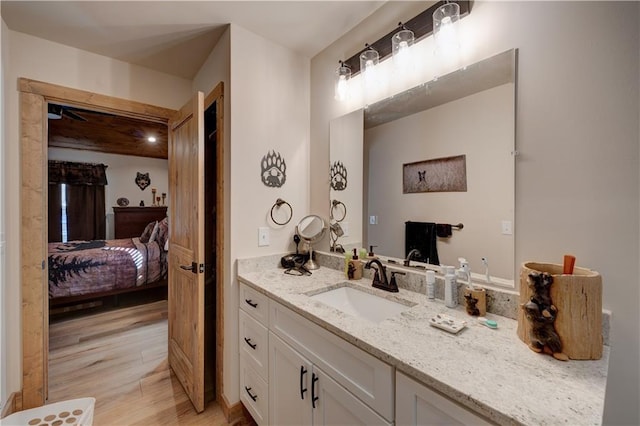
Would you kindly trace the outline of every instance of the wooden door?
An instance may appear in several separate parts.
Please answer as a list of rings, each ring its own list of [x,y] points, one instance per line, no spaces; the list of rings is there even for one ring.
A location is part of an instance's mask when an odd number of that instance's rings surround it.
[[[204,171],[204,97],[202,92],[197,92],[191,101],[186,104],[171,121],[169,136],[169,190],[170,202],[169,215],[170,231],[168,283],[168,349],[169,365],[178,378],[197,411],[202,413],[205,404],[204,389],[204,313],[205,307],[204,288],[204,182],[202,178]]]

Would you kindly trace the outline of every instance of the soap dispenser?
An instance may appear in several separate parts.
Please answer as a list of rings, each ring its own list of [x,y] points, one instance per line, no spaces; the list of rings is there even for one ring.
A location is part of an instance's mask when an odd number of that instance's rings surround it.
[[[352,257],[348,264],[347,278],[349,279],[358,280],[362,278],[363,272],[363,265],[358,256],[358,250],[354,247]]]
[[[374,253],[374,247],[378,247],[375,245],[370,245],[369,247],[369,251],[367,257],[368,260],[376,259],[378,258]]]

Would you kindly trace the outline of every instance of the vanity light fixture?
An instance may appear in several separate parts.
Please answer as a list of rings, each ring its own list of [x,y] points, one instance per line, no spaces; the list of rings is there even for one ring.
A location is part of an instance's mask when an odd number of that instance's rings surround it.
[[[349,81],[351,77],[351,69],[344,62],[340,60],[339,63],[340,64],[336,70],[335,75],[335,84],[334,91],[335,99],[339,101],[345,101],[349,96]]]
[[[400,22],[399,23],[400,30],[392,36],[392,55],[395,67],[401,71],[405,71],[411,68],[412,64],[411,53],[410,49],[414,42],[414,32],[410,30]]]
[[[378,70],[376,69],[379,62],[379,56],[378,51],[366,43],[366,50],[360,54],[360,68],[363,80],[363,88],[365,95],[369,94],[377,89],[379,83],[378,78]]]
[[[446,56],[447,54],[456,53],[459,49],[459,42],[457,24],[460,18],[460,7],[457,3],[447,2],[435,10],[433,14],[433,30],[436,49],[436,54],[440,56]]]

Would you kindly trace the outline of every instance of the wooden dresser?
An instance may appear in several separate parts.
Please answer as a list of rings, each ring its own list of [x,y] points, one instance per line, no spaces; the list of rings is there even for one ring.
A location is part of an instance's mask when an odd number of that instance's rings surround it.
[[[167,206],[131,207],[121,207],[113,206],[114,216],[114,238],[116,239],[136,237],[140,236],[149,222],[162,219],[167,216]]]

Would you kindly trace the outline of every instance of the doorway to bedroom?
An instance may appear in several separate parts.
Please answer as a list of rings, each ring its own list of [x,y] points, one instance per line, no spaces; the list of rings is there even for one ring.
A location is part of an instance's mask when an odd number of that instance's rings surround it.
[[[22,223],[23,269],[22,273],[23,317],[23,337],[23,408],[42,404],[47,398],[49,372],[48,351],[50,342],[67,355],[73,350],[63,347],[74,340],[95,343],[70,356],[64,375],[65,383],[75,382],[68,373],[76,373],[90,366],[98,366],[98,373],[84,382],[99,390],[108,376],[129,377],[132,373],[125,356],[115,363],[117,372],[106,370],[107,360],[118,358],[114,354],[98,355],[99,338],[111,336],[113,329],[131,331],[133,338],[128,339],[145,348],[134,356],[155,367],[144,375],[136,388],[143,390],[145,383],[153,387],[146,389],[157,396],[160,391],[152,385],[164,384],[165,393],[173,395],[173,405],[189,403],[186,394],[182,392],[184,401],[174,398],[180,386],[169,368],[166,358],[166,342],[167,314],[166,301],[100,313],[93,317],[93,325],[89,321],[67,324],[48,339],[48,316],[49,300],[46,287],[38,284],[47,280],[47,268],[40,269],[40,263],[47,251],[48,236],[46,224],[48,214],[46,197],[48,182],[46,133],[39,135],[38,129],[46,130],[46,107],[50,101],[91,109],[94,105],[101,113],[121,113],[128,117],[148,119],[168,125],[175,111],[89,93],[21,78],[19,83],[21,94],[21,141],[23,152],[28,151],[29,155],[22,158],[22,171],[30,170],[27,175],[23,174]],[[221,283],[223,261],[215,254],[224,252],[221,214],[223,197],[222,174],[222,130],[221,125],[222,89],[220,84],[217,99],[206,99],[213,108],[212,120],[207,131],[209,137],[207,149],[203,151],[209,164],[203,184],[208,194],[205,235],[213,239],[208,246],[207,265],[211,256],[216,257],[206,275],[206,318],[217,320],[212,324],[206,323],[205,334],[210,339],[202,343],[209,366],[203,373],[209,374],[208,401],[221,393],[220,380],[222,374],[221,343],[218,338],[222,333],[222,310]],[[113,414],[113,408],[123,403],[121,385],[99,399],[109,416]],[[129,249],[113,248],[106,243],[110,225],[116,237],[115,216],[113,223],[106,222],[103,251],[118,252]],[[117,337],[105,346],[112,349],[124,345],[127,338]],[[157,235],[149,240],[162,240],[162,232],[153,228],[150,233]],[[69,245],[69,238],[62,245],[67,244],[66,251],[75,252],[80,247]],[[164,322],[156,331],[141,326]],[[169,203],[169,193],[164,200],[155,198],[156,204]],[[77,256],[65,264],[82,261]],[[150,175],[149,188],[153,188],[154,180]],[[149,203],[144,203],[150,210],[153,206],[149,196]],[[48,402],[54,402],[50,392]],[[144,343],[142,337],[152,339]],[[104,417],[113,421],[118,417]],[[143,230],[135,240],[141,239]],[[156,194],[163,194],[157,187]],[[66,271],[67,276],[76,274]]]

